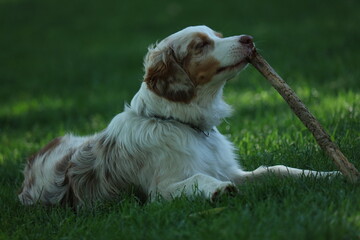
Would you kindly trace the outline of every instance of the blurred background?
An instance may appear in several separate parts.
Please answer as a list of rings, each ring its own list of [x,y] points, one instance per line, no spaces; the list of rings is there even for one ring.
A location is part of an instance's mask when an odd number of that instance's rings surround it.
[[[360,27],[360,4],[358,0],[290,0],[286,1],[276,0],[243,1],[225,0],[187,0],[175,1],[105,0],[101,1],[89,0],[0,0],[0,139],[2,147],[2,158],[20,159],[53,137],[69,131],[85,135],[103,129],[114,115],[123,110],[124,102],[129,102],[139,87],[143,74],[142,61],[149,45],[187,26],[205,24],[227,36],[245,34],[252,35],[261,53],[278,72],[294,89],[305,102],[336,136],[342,137],[348,134],[345,129],[350,129],[358,144],[359,125]],[[233,120],[229,120],[229,124],[220,126],[240,146],[243,136],[261,140],[263,135],[255,135],[262,131],[264,135],[279,136],[293,126],[294,118],[287,106],[266,81],[252,67],[248,67],[242,74],[226,86],[225,97],[234,107],[236,111]],[[244,129],[254,132],[248,136]],[[295,120],[295,125],[303,126]]]

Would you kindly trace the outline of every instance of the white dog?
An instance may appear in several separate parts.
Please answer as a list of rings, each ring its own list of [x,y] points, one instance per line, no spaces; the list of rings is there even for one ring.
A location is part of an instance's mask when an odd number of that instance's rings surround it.
[[[231,113],[231,108],[222,99],[222,90],[226,82],[240,72],[247,64],[247,58],[254,48],[252,37],[243,35],[224,38],[218,33],[205,26],[187,27],[150,48],[144,60],[145,72],[144,80],[138,92],[123,112],[114,117],[106,129],[92,136],[80,137],[69,134],[55,139],[29,159],[24,172],[25,178],[19,198],[22,203],[28,205],[39,202],[47,205],[60,204],[75,207],[86,203],[113,198],[132,189],[149,200],[154,200],[158,194],[167,200],[183,194],[188,196],[199,194],[211,200],[224,193],[237,192],[236,185],[268,173],[297,176],[305,175],[324,176],[334,175],[338,172],[320,172],[291,168],[283,166],[261,167],[253,171],[243,171],[239,165],[232,143],[217,130],[216,126]]]

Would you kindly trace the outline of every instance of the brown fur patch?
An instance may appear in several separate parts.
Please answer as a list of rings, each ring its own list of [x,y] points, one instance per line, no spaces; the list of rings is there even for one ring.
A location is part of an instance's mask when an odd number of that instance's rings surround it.
[[[210,39],[206,34],[202,33],[197,33],[194,38],[190,43],[187,48],[188,52],[187,56],[184,59],[182,65],[188,74],[195,86],[202,85],[207,83],[211,81],[212,77],[215,75],[217,70],[221,63],[214,58],[209,58],[196,62],[192,61],[194,56],[202,52],[198,52],[204,50],[200,49],[197,49],[197,45],[202,43],[206,43],[210,45],[209,49],[213,48],[214,44],[213,40]]]
[[[194,96],[194,88],[193,84],[186,74],[186,73],[176,61],[172,55],[168,53],[164,53],[165,55],[165,62],[160,62],[155,65],[147,70],[146,77],[144,81],[147,83],[148,88],[158,95],[172,101],[176,102],[189,103]]]
[[[63,174],[67,170],[69,166],[69,162],[75,151],[73,148],[69,153],[64,156],[61,160],[56,163],[55,167],[55,171],[60,174]]]
[[[65,176],[63,181],[61,185],[59,186],[67,186],[65,185],[69,184],[69,178],[68,173],[69,169],[70,169],[75,166],[75,164],[71,162],[69,162],[65,171],[64,176]]]
[[[96,199],[100,199],[101,195],[99,195],[100,192],[98,187],[100,182],[94,164],[96,160],[96,152],[96,148],[94,151],[94,142],[89,141],[86,142],[78,149],[70,163],[65,173],[64,183],[62,184],[66,185],[66,192],[60,202],[63,206],[64,205],[75,207],[81,202],[85,203],[89,202],[90,203]]]
[[[201,54],[203,50],[202,47],[203,46],[209,46],[213,47],[214,46],[214,42],[206,34],[202,33],[196,33],[193,38],[193,39],[189,44],[187,47],[188,54],[187,58],[195,54]]]
[[[67,206],[72,208],[75,210],[76,207],[79,202],[79,201],[74,192],[73,186],[72,186],[68,172],[70,168],[77,166],[73,163],[71,162],[69,162],[65,171],[65,175],[64,180],[62,184],[62,186],[67,186],[67,189],[64,195],[60,201],[61,202],[59,202],[61,206]]]
[[[196,36],[201,39],[201,41],[205,42],[209,42],[211,45],[213,42],[209,37],[207,34],[203,33],[196,33]]]
[[[196,86],[205,84],[211,81],[211,80],[216,73],[220,65],[219,61],[218,61],[214,58],[209,58],[205,60],[191,65],[188,69],[190,77],[195,84]]]
[[[36,158],[42,155],[47,154],[48,154],[60,144],[62,137],[57,137],[51,141],[45,146],[40,150],[39,151],[28,158],[28,162],[29,166],[32,166],[33,163]]]

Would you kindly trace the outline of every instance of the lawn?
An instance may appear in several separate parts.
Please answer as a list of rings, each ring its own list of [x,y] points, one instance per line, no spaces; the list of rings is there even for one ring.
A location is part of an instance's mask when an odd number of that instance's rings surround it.
[[[54,137],[70,132],[77,134],[88,134],[102,130],[135,94],[143,77],[142,60],[149,45],[188,25],[206,24],[227,36],[246,33],[252,35],[261,53],[290,85],[324,126],[351,162],[360,170],[360,27],[360,2],[356,0],[300,1],[261,1],[199,0],[165,1],[67,0],[0,0],[0,239],[327,239],[360,239],[360,186],[347,183],[341,176],[331,180],[277,178],[271,177],[241,186],[239,197],[225,197],[214,204],[199,198],[193,199],[178,198],[171,202],[160,201],[142,205],[130,196],[120,200],[100,204],[91,209],[82,209],[78,213],[58,207],[49,208],[40,206],[24,207],[16,199],[23,178],[21,173],[25,159]],[[250,170],[262,165],[284,164],[289,166],[317,170],[337,170],[334,165],[319,148],[311,135],[276,92],[257,71],[250,67],[226,85],[225,98],[234,108],[234,115],[218,127],[236,144],[243,167]]]

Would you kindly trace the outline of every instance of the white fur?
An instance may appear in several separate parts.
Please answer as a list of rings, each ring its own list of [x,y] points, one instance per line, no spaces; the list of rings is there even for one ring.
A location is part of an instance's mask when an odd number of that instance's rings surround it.
[[[142,193],[148,200],[154,200],[158,194],[168,200],[183,194],[189,195],[200,194],[206,198],[213,199],[224,193],[236,191],[235,185],[240,184],[249,179],[254,179],[269,172],[279,175],[306,176],[310,175],[325,176],[337,174],[334,172],[319,172],[289,168],[284,166],[262,167],[250,172],[244,171],[240,167],[233,144],[215,128],[223,119],[231,114],[231,108],[222,99],[222,89],[228,79],[234,76],[246,66],[245,59],[252,49],[253,45],[245,46],[239,42],[239,36],[221,38],[212,30],[204,26],[187,28],[170,36],[155,46],[150,48],[145,60],[145,79],[149,78],[150,69],[162,64],[158,69],[165,69],[172,64],[174,71],[171,81],[167,79],[153,79],[154,90],[152,90],[148,82],[144,81],[138,92],[123,112],[114,117],[106,129],[99,133],[86,137],[79,137],[69,134],[57,140],[32,157],[24,171],[25,178],[19,198],[23,204],[33,204],[37,202],[45,204],[63,204],[75,207],[82,204],[116,197],[123,192],[131,190]],[[213,74],[206,83],[199,83],[194,80],[181,60],[188,57],[187,64],[197,64],[213,58],[219,69],[239,63],[236,67]],[[161,95],[162,88],[169,83],[172,91],[184,91],[193,87],[190,101],[184,102],[167,99]],[[198,33],[207,36],[212,45],[207,46],[197,55],[189,55],[190,45]],[[175,62],[169,64],[169,51],[173,54],[170,59]],[[165,80],[159,85],[158,80]]]

